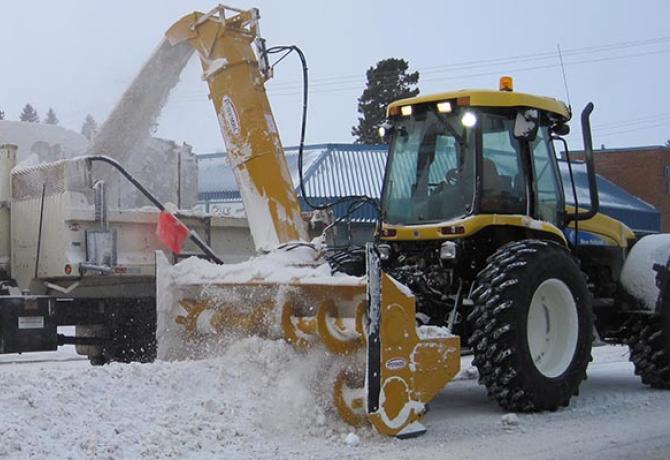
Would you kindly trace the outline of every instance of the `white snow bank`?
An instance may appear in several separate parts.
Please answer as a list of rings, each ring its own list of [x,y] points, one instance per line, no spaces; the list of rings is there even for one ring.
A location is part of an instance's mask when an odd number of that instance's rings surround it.
[[[20,459],[29,458],[147,458],[249,459],[304,458],[333,459],[350,458],[480,458],[517,459],[592,458],[595,451],[610,459],[639,458],[666,458],[670,443],[666,434],[670,416],[670,400],[665,392],[652,391],[640,383],[628,360],[626,347],[595,347],[587,381],[583,382],[579,396],[572,399],[570,407],[554,412],[517,415],[518,425],[501,430],[503,414],[498,406],[487,398],[485,389],[470,379],[453,382],[438,396],[424,420],[429,432],[420,438],[400,441],[380,436],[367,429],[353,431],[328,410],[320,407],[331,394],[328,390],[316,398],[304,389],[319,389],[329,378],[312,372],[305,357],[281,342],[247,339],[236,342],[227,354],[208,360],[90,367],[86,362],[37,363],[0,365],[0,434],[0,458]],[[462,357],[461,368],[468,369],[471,357]],[[346,445],[358,437],[359,445]],[[317,372],[325,369],[317,362]]]
[[[632,248],[624,264],[620,279],[623,286],[627,292],[643,302],[646,308],[654,310],[656,306],[656,301],[659,294],[659,290],[655,283],[656,273],[653,269],[653,264],[658,264],[665,265],[670,255],[670,235],[664,234],[650,235],[643,238]]]
[[[151,364],[116,364],[94,368],[85,363],[71,363],[67,366],[19,365],[3,366],[0,381],[4,389],[0,394],[0,433],[4,434],[0,447],[0,457],[21,458],[269,458],[280,445],[285,455],[299,455],[302,444],[316,438],[321,443],[340,444],[351,428],[339,421],[330,406],[331,387],[337,367],[320,356],[298,354],[285,342],[246,338],[231,344],[225,353],[215,359],[174,363],[158,362]]]

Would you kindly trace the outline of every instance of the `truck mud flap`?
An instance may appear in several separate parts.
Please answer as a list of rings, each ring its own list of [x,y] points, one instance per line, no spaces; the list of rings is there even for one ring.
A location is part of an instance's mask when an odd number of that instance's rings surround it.
[[[0,296],[0,354],[56,350],[58,345],[55,298],[47,296]]]

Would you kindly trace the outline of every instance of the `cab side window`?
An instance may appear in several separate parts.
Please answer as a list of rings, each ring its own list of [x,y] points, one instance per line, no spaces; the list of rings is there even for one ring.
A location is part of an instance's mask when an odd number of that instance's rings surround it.
[[[482,147],[483,145],[481,171],[482,193],[480,207],[482,212],[516,214],[526,214],[526,185],[519,153],[519,143],[511,134],[513,130],[513,121],[506,117],[492,114],[486,114],[482,126]]]
[[[538,131],[536,139],[531,143],[533,175],[535,182],[535,217],[541,220],[549,222],[559,226],[562,213],[562,190],[559,184],[559,179],[553,147],[551,143],[547,127],[543,126]]]

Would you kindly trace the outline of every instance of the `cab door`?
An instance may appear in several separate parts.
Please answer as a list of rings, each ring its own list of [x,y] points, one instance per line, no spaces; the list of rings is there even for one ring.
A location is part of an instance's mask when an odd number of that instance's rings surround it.
[[[533,218],[551,223],[560,228],[564,227],[564,194],[555,152],[547,126],[540,126],[534,140],[529,141],[533,182]]]

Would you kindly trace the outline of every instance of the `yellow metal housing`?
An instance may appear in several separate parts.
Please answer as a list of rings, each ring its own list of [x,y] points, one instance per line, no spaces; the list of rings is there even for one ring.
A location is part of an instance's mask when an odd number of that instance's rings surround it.
[[[475,107],[526,107],[535,108],[552,113],[566,121],[570,119],[571,115],[567,106],[562,102],[552,98],[509,91],[479,90],[460,90],[456,91],[448,92],[403,99],[392,102],[388,107],[387,112],[387,116],[401,107],[434,102],[436,103],[449,100],[458,100],[464,98],[468,98],[467,105]]]
[[[423,417],[426,411],[426,404],[435,397],[460,370],[460,340],[458,336],[444,336],[432,338],[421,338],[417,335],[415,298],[406,289],[402,289],[390,276],[381,272],[381,309],[380,340],[381,344],[380,357],[379,397],[377,410],[369,413],[369,418],[373,426],[381,433],[393,436],[400,435]]]
[[[209,13],[194,12],[182,18],[169,29],[166,36],[173,45],[187,40],[199,55],[204,73],[203,77],[209,85],[211,99],[216,111],[228,154],[247,213],[250,229],[257,249],[271,249],[281,243],[307,239],[307,235],[277,129],[264,86],[265,81],[269,78],[269,71],[262,72],[252,45],[258,37],[257,31],[258,11],[254,9],[247,11],[233,10],[237,13],[226,19],[227,7],[220,7]]]
[[[488,214],[482,214],[443,222],[420,225],[400,225],[382,224],[382,240],[415,240],[458,239],[471,236],[484,229],[491,226],[513,226],[535,231],[544,232],[566,244],[564,233],[554,225],[545,221],[541,221],[522,215]],[[450,234],[443,233],[445,228],[458,229],[458,231]],[[393,236],[388,236],[389,231],[394,231]]]
[[[623,248],[627,248],[630,241],[635,239],[635,234],[630,228],[620,221],[598,212],[593,218],[577,223],[579,231],[586,231],[601,236],[603,240],[611,245],[615,245]],[[573,213],[575,208],[572,206],[566,206],[566,212]],[[576,223],[572,222],[569,227],[574,229]],[[581,212],[586,212],[586,210],[581,210]]]

